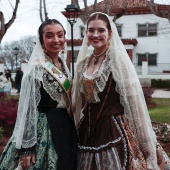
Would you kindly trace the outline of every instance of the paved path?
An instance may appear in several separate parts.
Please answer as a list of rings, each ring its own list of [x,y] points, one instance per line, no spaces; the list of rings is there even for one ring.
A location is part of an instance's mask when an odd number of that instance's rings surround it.
[[[16,89],[12,89],[11,91],[11,95],[18,95],[17,92],[17,90]]]
[[[152,97],[155,98],[170,98],[170,91],[166,91],[166,89],[155,89],[153,94]]]
[[[155,89],[153,94],[152,97],[155,98],[170,98],[170,91],[166,91],[166,89]],[[18,95],[16,92],[18,91],[16,89],[12,89],[11,94],[14,95]]]

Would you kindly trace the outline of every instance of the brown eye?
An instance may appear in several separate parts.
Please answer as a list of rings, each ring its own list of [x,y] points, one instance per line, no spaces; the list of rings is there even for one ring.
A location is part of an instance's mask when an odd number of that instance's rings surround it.
[[[92,29],[87,30],[91,33],[93,33],[95,31]]]
[[[63,36],[63,34],[61,34],[60,33],[59,38],[62,38]]]
[[[101,33],[105,31],[105,29],[99,29],[100,34]]]

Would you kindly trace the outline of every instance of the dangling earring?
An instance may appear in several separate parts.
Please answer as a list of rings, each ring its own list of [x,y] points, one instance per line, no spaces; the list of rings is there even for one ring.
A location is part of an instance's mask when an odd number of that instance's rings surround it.
[[[63,46],[62,53],[63,55],[65,52],[65,46]]]
[[[87,42],[87,46],[89,47],[90,46],[90,42]]]
[[[43,51],[45,55],[47,55],[47,51],[45,47],[43,45]]]
[[[108,48],[110,45],[110,39],[109,37],[108,44]]]

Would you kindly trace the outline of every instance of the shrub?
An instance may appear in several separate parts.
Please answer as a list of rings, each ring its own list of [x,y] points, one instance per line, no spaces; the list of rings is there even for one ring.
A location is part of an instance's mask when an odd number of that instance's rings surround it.
[[[6,93],[0,93],[0,120],[3,124],[14,125],[14,124],[16,120],[18,105],[18,97],[5,94]]]
[[[154,91],[151,87],[142,87],[145,99],[147,102],[147,100],[152,98],[152,95]]]
[[[0,128],[0,141],[2,139],[3,135],[3,130],[1,126]]]
[[[151,86],[154,88],[170,88],[170,80],[168,79],[152,79],[151,82]]]

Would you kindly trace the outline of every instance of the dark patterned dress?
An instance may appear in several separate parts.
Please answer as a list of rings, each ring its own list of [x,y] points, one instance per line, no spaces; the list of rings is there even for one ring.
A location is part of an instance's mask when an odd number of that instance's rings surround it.
[[[33,151],[35,152],[36,162],[35,164],[31,164],[29,170],[77,170],[77,158],[78,140],[77,133],[74,122],[70,117],[68,113],[66,108],[57,107],[58,103],[52,99],[44,88],[42,82],[39,90],[41,97],[40,104],[39,102],[38,108],[39,114],[37,126],[37,142],[34,147],[25,149],[17,150],[11,140],[9,140],[0,158],[0,170],[13,170],[18,167],[19,155],[28,154]],[[48,73],[43,76],[49,78],[49,87],[53,86],[55,80]],[[59,91],[62,92],[62,88],[59,88]]]
[[[78,132],[80,141],[79,140],[78,163],[78,170],[147,170],[145,158],[141,150],[138,142],[134,135],[129,126],[128,120],[124,117],[124,109],[120,102],[120,98],[119,94],[115,91],[116,84],[110,71],[108,70],[104,70],[102,75],[93,79],[89,79],[88,76],[83,76],[82,80],[82,84],[81,91],[84,95],[87,101],[91,100],[91,98],[95,98],[94,92],[97,88],[98,84],[102,84],[100,79],[104,78],[106,82],[104,89],[100,92],[96,94],[98,95],[100,102],[87,102],[87,103],[83,111],[83,116],[79,124]],[[157,150],[158,160],[158,164],[162,170],[164,170],[164,163],[165,165],[163,154],[164,152],[158,143]]]

